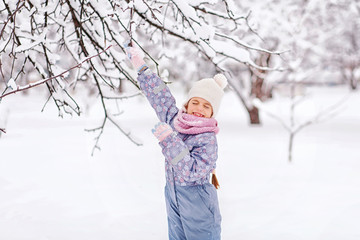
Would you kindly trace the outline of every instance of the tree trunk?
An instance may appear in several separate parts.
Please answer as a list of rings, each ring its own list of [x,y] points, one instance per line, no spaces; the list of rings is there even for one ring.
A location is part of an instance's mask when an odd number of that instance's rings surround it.
[[[255,96],[257,96],[255,97],[261,100],[264,100],[266,98],[266,94],[265,94],[263,89],[264,79],[259,77],[260,76],[253,76],[253,77],[255,80],[253,84],[252,85],[251,94]],[[262,72],[264,72],[263,70]]]
[[[123,93],[124,92],[123,85],[123,80],[120,80],[118,90],[119,93]]]
[[[258,108],[254,107],[252,109],[248,109],[248,111],[250,119],[250,123],[253,124],[260,124],[260,121],[259,112]]]
[[[291,164],[292,160],[293,144],[294,137],[294,133],[292,132],[291,132],[289,138],[288,154],[288,160]]]
[[[263,96],[262,87],[264,80],[256,76],[255,77],[255,83],[253,83],[251,92],[253,92],[250,94],[257,96],[255,97],[263,101]],[[250,109],[248,109],[248,111],[250,118],[250,123],[253,124],[260,124],[259,109],[254,106]]]
[[[266,71],[265,70],[261,70],[255,69],[250,68],[252,86],[251,84],[251,95],[261,100],[261,101],[265,101],[270,95],[270,93],[269,92],[265,92],[265,87],[264,89],[265,81],[264,76],[266,75]],[[247,109],[250,117],[250,123],[253,124],[260,124],[259,109],[253,106],[251,109]],[[271,56],[270,54],[261,54],[259,58],[257,60],[256,58],[256,62],[259,66],[263,66],[265,67],[269,66],[269,64]]]
[[[356,90],[357,88],[357,78],[356,80],[355,76],[351,76],[353,77],[350,79],[350,85],[352,90]]]
[[[266,100],[269,96],[270,94],[267,90],[266,92],[264,87],[265,83],[265,77],[268,73],[264,70],[254,69],[250,68],[252,85],[251,88],[251,94],[262,101]],[[255,61],[259,66],[268,67],[270,63],[271,55],[269,54],[261,54]]]

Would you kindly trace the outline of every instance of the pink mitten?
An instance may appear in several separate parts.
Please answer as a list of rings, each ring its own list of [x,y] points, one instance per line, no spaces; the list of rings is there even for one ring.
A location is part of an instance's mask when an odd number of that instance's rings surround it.
[[[160,142],[162,141],[173,132],[172,127],[167,124],[163,122],[160,122],[156,124],[152,130],[152,132],[159,141]]]
[[[137,71],[140,71],[142,68],[146,67],[146,64],[144,60],[143,59],[144,55],[143,53],[140,49],[133,47],[126,46],[125,50],[132,64]]]

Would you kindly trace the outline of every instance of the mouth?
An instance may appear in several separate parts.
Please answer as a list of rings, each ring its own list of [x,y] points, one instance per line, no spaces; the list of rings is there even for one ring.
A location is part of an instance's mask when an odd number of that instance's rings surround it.
[[[200,117],[205,117],[205,115],[195,112],[191,113],[195,116]]]

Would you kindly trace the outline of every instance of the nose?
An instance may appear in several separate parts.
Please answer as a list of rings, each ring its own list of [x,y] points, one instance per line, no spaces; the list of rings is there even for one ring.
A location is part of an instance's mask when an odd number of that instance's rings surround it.
[[[197,106],[196,108],[196,112],[197,110],[198,112],[203,113],[204,111],[204,107],[201,106]]]

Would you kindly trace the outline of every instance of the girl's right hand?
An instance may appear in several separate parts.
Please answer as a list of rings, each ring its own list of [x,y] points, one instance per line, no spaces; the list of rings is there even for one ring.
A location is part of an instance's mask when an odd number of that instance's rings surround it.
[[[160,142],[164,140],[167,136],[171,135],[171,134],[173,131],[171,127],[171,126],[166,123],[162,122],[160,122],[155,125],[154,129],[152,129],[152,132],[159,141]]]

